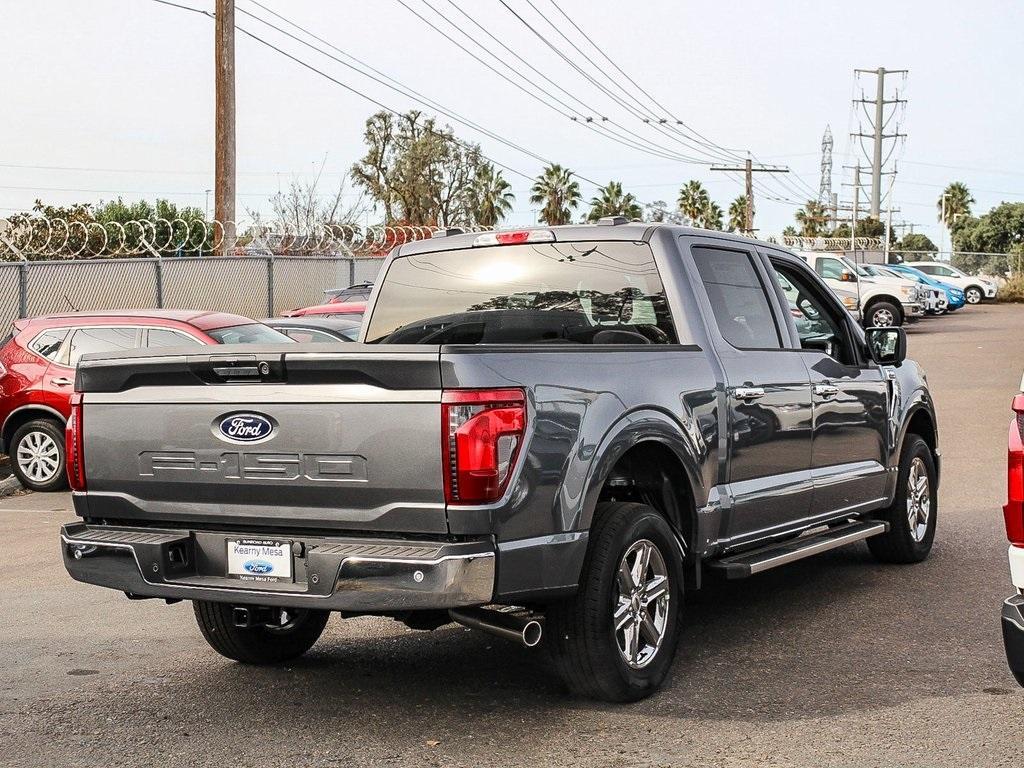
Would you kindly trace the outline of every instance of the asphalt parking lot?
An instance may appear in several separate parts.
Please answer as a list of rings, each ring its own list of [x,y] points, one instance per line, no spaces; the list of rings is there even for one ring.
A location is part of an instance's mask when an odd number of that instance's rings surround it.
[[[878,566],[862,544],[803,561],[741,583],[714,584],[689,611],[689,621],[671,678],[661,693],[632,706],[615,706],[568,699],[537,653],[453,626],[430,633],[413,632],[388,619],[334,619],[312,653],[290,666],[273,669],[246,668],[216,656],[199,636],[190,605],[128,601],[118,593],[72,582],[59,562],[57,526],[72,517],[66,493],[0,498],[0,764],[12,766],[186,765],[249,766],[375,765],[890,766],[1002,765],[1020,760],[1024,696],[1006,669],[997,622],[1000,602],[1010,592],[1001,515],[1009,402],[1024,368],[1024,306],[984,306],[918,324],[910,330],[909,353],[924,366],[937,402],[943,462],[938,531],[932,558],[918,566]]]

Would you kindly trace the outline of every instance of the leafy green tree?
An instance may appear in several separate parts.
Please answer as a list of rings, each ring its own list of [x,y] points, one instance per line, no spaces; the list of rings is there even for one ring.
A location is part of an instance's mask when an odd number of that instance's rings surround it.
[[[828,211],[823,204],[815,200],[808,200],[803,207],[796,212],[795,218],[800,227],[800,235],[804,237],[818,237],[825,234],[828,222]]]
[[[735,199],[729,206],[728,211],[728,231],[744,231],[746,224],[746,217],[747,199],[745,195],[741,195]]]
[[[885,232],[885,224],[877,219],[866,217],[857,221],[856,228],[856,236],[859,238],[863,237],[868,238],[884,238]],[[850,238],[850,225],[845,223],[840,225],[832,231],[830,236],[840,238]],[[890,242],[894,242],[894,234],[890,231]]]
[[[1010,261],[1007,254],[1024,246],[1024,203],[1012,203],[1004,202],[979,217],[968,216],[959,218],[952,227],[952,238],[955,251],[951,260],[953,264],[964,271],[1000,275],[1010,270]]]
[[[689,223],[696,224],[711,200],[707,191],[699,180],[689,180],[680,190],[677,202],[679,211]]]
[[[950,183],[939,197],[936,203],[938,220],[948,227],[961,216],[969,216],[971,212],[971,206],[976,202],[966,185],[959,181]]]
[[[209,254],[217,234],[212,226],[204,224],[203,211],[194,207],[179,207],[166,200],[126,202],[119,198],[105,203],[52,206],[37,200],[33,208],[34,215],[18,214],[7,217],[9,227],[8,236],[30,259],[152,256],[154,251],[163,256],[193,256]],[[3,247],[0,258],[13,260],[18,257]]]
[[[474,199],[466,190],[472,190],[480,168],[485,162],[480,155],[478,146],[457,139],[450,127],[439,127],[433,118],[424,118],[421,112],[412,111],[400,117],[381,110],[367,120],[364,135],[367,153],[351,170],[354,183],[365,191],[384,211],[386,224],[437,225],[456,226],[473,224]]]
[[[577,208],[582,197],[578,183],[573,178],[573,172],[557,164],[552,164],[544,169],[531,188],[531,203],[543,205],[540,215],[541,220],[550,225],[568,224],[571,220],[572,212]]]
[[[799,233],[795,227],[791,225],[787,225],[783,230],[782,235],[786,237],[798,237]]]
[[[702,228],[714,230],[722,230],[724,213],[721,207],[713,201],[709,200],[707,204],[698,216],[697,222]]]
[[[475,223],[483,226],[494,227],[511,212],[515,197],[511,190],[511,185],[491,163],[483,163],[477,170],[473,191],[473,207]]]
[[[898,250],[905,251],[911,251],[923,253],[935,253],[938,249],[928,236],[921,233],[909,233],[902,238],[898,245]]]
[[[590,202],[591,209],[587,217],[588,221],[594,222],[605,216],[623,216],[630,220],[637,220],[642,219],[643,209],[632,193],[624,193],[621,182],[611,181],[606,185],[598,189],[596,194]]]

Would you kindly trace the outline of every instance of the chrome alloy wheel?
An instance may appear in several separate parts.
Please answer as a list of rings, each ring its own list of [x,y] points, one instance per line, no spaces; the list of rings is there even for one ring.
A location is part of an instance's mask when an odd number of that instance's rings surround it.
[[[655,544],[649,540],[643,539],[632,544],[626,551],[619,563],[613,620],[615,637],[620,655],[631,668],[642,669],[655,658],[666,634],[670,595],[668,571],[664,558]]]
[[[872,323],[874,327],[891,327],[895,324],[895,319],[893,315],[889,310],[883,308],[875,310],[872,314]]]
[[[922,542],[927,530],[931,509],[929,478],[925,464],[921,458],[915,457],[912,461],[908,475],[907,486],[906,510],[911,536],[915,542]]]
[[[965,292],[965,296],[966,302],[973,305],[981,302],[983,297],[981,292],[978,288],[970,287]]]
[[[23,474],[35,483],[44,484],[50,482],[56,475],[60,466],[60,454],[57,444],[50,435],[41,431],[28,432],[18,445],[16,459]]]

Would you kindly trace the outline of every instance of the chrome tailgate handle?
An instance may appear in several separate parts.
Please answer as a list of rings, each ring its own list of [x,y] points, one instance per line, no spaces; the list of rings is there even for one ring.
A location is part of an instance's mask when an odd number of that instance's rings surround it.
[[[765,394],[765,390],[760,387],[739,387],[734,390],[734,395],[736,399],[748,402],[762,398]]]

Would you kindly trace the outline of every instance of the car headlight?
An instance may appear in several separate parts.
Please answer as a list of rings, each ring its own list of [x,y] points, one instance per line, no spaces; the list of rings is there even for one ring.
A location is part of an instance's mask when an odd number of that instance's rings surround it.
[[[910,299],[916,298],[917,294],[917,290],[916,287],[904,286],[900,286],[900,292],[903,297]]]
[[[857,297],[851,296],[846,296],[842,298],[843,305],[849,310],[856,310],[858,307],[858,301]]]

